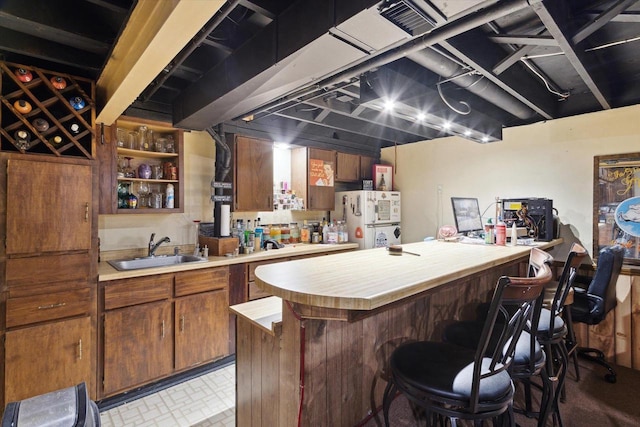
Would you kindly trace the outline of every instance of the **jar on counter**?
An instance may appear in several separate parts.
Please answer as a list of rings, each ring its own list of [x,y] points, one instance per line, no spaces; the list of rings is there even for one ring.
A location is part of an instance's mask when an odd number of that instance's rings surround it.
[[[296,222],[290,224],[290,243],[294,244],[295,243],[300,243],[300,230]]]
[[[290,228],[288,224],[281,224],[280,228],[281,230],[281,243],[285,244],[289,244],[290,242]]]
[[[280,243],[281,241],[281,231],[280,227],[276,224],[273,224],[270,228],[270,238]]]
[[[311,243],[311,235],[312,231],[307,223],[307,220],[304,220],[303,225],[303,226],[300,230],[300,239],[302,243]]]

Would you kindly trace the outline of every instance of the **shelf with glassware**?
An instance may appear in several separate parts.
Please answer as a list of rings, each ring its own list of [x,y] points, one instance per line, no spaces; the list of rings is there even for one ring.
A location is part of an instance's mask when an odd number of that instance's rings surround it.
[[[182,132],[165,123],[126,117],[118,119],[109,132],[110,145],[115,147],[116,161],[110,170],[115,179],[111,189],[115,189],[115,194],[110,197],[112,208],[104,213],[132,214],[153,213],[183,213],[182,168]]]
[[[93,158],[95,139],[93,124],[95,120],[94,100],[95,96],[95,85],[93,81],[63,73],[44,70],[34,67],[0,61],[0,151],[45,154]]]

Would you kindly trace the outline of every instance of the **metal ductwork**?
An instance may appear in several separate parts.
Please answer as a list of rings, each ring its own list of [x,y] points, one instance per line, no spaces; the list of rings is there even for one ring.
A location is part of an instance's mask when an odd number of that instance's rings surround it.
[[[430,48],[408,54],[407,58],[453,83],[482,98],[494,104],[509,113],[523,120],[531,119],[536,113],[515,98],[506,93],[496,85],[487,79],[472,73],[458,64],[454,61],[437,52],[431,48]]]

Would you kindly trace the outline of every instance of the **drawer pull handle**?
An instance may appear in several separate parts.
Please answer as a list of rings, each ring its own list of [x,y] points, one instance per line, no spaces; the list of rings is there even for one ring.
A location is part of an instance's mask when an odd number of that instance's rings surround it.
[[[180,317],[180,332],[184,332],[185,326],[185,317],[186,316],[182,315]]]
[[[161,327],[161,338],[164,339],[165,337],[165,322],[166,321],[162,320]]]
[[[64,302],[60,302],[62,303],[50,304],[51,305],[38,306],[38,309],[41,310],[46,309],[50,309],[62,307],[66,306],[66,303]]]
[[[79,339],[78,346],[78,359],[81,360],[82,360],[82,339]]]
[[[85,222],[88,222],[89,218],[89,204],[87,201],[85,204]]]

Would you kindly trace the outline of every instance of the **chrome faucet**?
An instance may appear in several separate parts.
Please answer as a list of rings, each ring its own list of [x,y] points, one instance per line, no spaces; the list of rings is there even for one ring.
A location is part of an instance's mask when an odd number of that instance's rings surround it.
[[[170,238],[165,236],[156,243],[154,242],[155,234],[156,233],[152,233],[150,239],[148,246],[148,256],[150,257],[155,256],[155,253],[159,246],[163,243],[168,243],[170,242]]]

